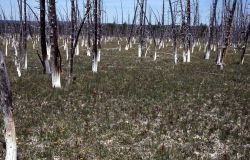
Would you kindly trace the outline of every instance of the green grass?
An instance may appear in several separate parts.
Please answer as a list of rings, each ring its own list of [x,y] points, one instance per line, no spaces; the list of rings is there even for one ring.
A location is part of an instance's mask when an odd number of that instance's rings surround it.
[[[75,57],[74,73],[75,81],[70,87],[66,88],[67,64],[64,57],[63,62],[62,83],[64,89],[52,89],[50,77],[42,74],[41,64],[34,50],[29,50],[28,71],[23,71],[21,79],[17,77],[13,61],[13,54],[6,58],[13,94],[14,115],[18,140],[18,154],[20,159],[108,159],[134,160],[139,159],[225,159],[250,159],[250,153],[249,143],[250,139],[249,131],[250,93],[250,57],[247,55],[245,65],[238,65],[239,55],[228,52],[227,65],[223,71],[219,70],[214,63],[216,54],[212,52],[212,58],[208,61],[203,60],[203,53],[196,50],[192,55],[190,64],[185,64],[181,62],[177,65],[173,64],[171,47],[161,50],[157,61],[153,61],[152,52],[147,58],[137,59],[137,46],[128,51],[124,51],[124,43],[122,52],[115,50],[103,50],[98,74],[92,74],[91,69],[91,59],[81,50],[80,56]],[[103,46],[103,48],[116,48],[116,44],[112,42]],[[4,156],[4,151],[0,145],[0,157]],[[61,53],[65,58],[65,53],[61,49]],[[0,139],[3,140],[2,133]]]

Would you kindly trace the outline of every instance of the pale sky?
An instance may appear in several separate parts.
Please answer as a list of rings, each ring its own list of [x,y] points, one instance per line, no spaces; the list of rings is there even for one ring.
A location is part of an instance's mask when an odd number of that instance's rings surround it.
[[[121,1],[122,1],[123,5],[124,19],[124,21],[127,21],[128,13],[130,14],[130,18],[132,18],[134,13],[134,0],[103,0],[104,5],[104,9],[108,12],[106,12],[108,18],[108,22],[113,22],[114,17],[118,17],[119,18],[119,22],[121,22],[122,13],[121,10]],[[18,19],[18,13],[17,0],[0,0],[0,7],[2,7],[5,14],[9,17],[10,17],[11,13],[11,3],[12,5],[12,14],[14,19]],[[200,9],[201,23],[207,23],[209,20],[210,8],[212,1],[213,0],[199,0],[200,4]],[[162,14],[162,0],[148,0],[148,7],[152,8],[152,9],[157,16]],[[57,10],[61,12],[63,16],[64,15],[65,15],[66,6],[66,2],[67,2],[69,7],[70,5],[70,0],[57,0]],[[27,2],[32,8],[36,13],[39,13],[38,6],[39,8],[38,0],[27,0]],[[168,0],[165,0],[166,7],[165,8],[165,22],[168,23]],[[78,0],[80,12],[81,11],[83,10],[83,1],[85,0]],[[221,5],[220,5],[222,0],[219,0],[219,9]],[[193,2],[193,0],[190,1]],[[70,10],[70,8],[67,9]]]

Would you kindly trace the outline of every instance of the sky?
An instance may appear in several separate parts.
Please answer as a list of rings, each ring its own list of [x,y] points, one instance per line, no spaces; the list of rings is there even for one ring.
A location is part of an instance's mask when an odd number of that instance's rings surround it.
[[[121,22],[122,13],[121,8],[121,1],[123,5],[124,18],[124,22],[128,20],[128,13],[130,16],[130,18],[132,18],[134,13],[134,1],[136,0],[103,0],[104,10],[106,11],[105,13],[108,20],[108,22],[112,23],[117,16],[118,15],[119,22]],[[0,6],[8,17],[10,17],[11,13],[11,5],[12,7],[12,14],[14,19],[18,19],[18,13],[17,0],[0,0]],[[200,19],[201,23],[209,23],[210,8],[212,1],[213,0],[199,0],[200,6]],[[152,9],[157,16],[162,14],[162,0],[148,0],[148,7],[152,8]],[[65,13],[65,11],[67,7],[66,2],[68,3],[68,6],[70,6],[70,0],[57,0],[57,9],[63,16]],[[32,8],[36,13],[39,13],[38,6],[39,8],[38,0],[27,0],[27,2]],[[168,0],[165,0],[166,7],[165,12],[165,21],[167,24],[170,20],[168,17]],[[79,6],[81,12],[83,9],[83,1],[85,0],[77,0],[79,1]],[[193,2],[193,0],[190,1]],[[218,0],[221,1],[223,0]]]

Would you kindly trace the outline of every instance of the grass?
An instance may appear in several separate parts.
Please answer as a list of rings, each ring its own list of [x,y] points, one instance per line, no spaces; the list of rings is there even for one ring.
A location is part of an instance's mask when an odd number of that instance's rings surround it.
[[[62,77],[63,89],[52,89],[50,77],[42,74],[41,65],[35,51],[30,48],[29,55],[28,70],[23,72],[22,78],[18,78],[13,63],[13,53],[6,58],[13,92],[14,114],[18,141],[18,154],[20,159],[134,159],[154,159],[158,160],[167,159],[250,159],[249,115],[250,109],[250,59],[247,55],[245,65],[238,65],[239,55],[231,53],[228,54],[227,65],[223,71],[219,70],[215,65],[215,52],[210,61],[203,60],[203,54],[197,50],[192,55],[190,64],[185,64],[181,62],[175,66],[173,62],[170,47],[160,50],[158,61],[152,61],[153,53],[142,59],[137,59],[137,50],[135,46],[130,51],[103,50],[98,74],[92,74],[91,69],[91,60],[81,48],[80,56],[75,57],[74,75],[76,80],[70,87],[66,88],[67,65],[64,58]],[[117,47],[114,41],[103,46],[103,48],[113,48]],[[0,145],[0,157],[4,157],[4,150]],[[62,54],[65,58],[65,53],[61,50]],[[0,140],[4,137],[0,135]]]

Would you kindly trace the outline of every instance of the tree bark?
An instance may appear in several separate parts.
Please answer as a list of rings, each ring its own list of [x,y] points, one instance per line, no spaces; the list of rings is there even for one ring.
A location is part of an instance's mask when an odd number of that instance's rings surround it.
[[[220,52],[220,56],[218,60],[217,61],[217,65],[219,65],[221,70],[222,69],[224,68],[224,59],[227,53],[228,48],[230,41],[230,37],[232,28],[232,24],[235,10],[236,8],[237,0],[234,0],[232,5],[232,9],[229,10],[229,16],[228,13],[226,13],[227,17],[225,17],[226,22],[226,26],[225,35],[223,42],[223,45]],[[229,5],[228,7],[230,7]]]
[[[93,43],[93,47],[92,51],[93,49],[92,66],[92,71],[95,73],[97,73],[98,63],[97,59],[98,49],[98,1],[100,0],[94,0],[94,7],[93,11],[94,21],[94,32]]]
[[[10,84],[4,59],[2,52],[0,50],[0,94],[0,106],[1,104],[3,110],[4,128],[3,132],[4,134],[6,146],[6,155],[5,160],[16,160],[17,158],[17,150],[16,137],[15,126],[12,111],[13,110],[12,103],[12,93],[10,88]]]
[[[49,63],[47,52],[46,37],[46,9],[45,0],[40,0],[40,38],[42,39],[40,39],[42,55],[43,72],[45,74],[49,74],[51,73]]]
[[[50,32],[51,50],[52,55],[53,53],[53,62],[52,79],[52,87],[57,88],[61,88],[61,82],[60,78],[61,74],[61,57],[58,45],[58,41],[57,24],[56,6],[55,0],[49,0],[49,14]]]
[[[211,46],[212,41],[213,37],[213,33],[214,23],[216,15],[216,11],[218,0],[213,0],[212,14],[210,18],[209,33],[208,33],[209,35],[208,40],[205,51],[206,51],[205,53],[205,57],[203,57],[207,60],[210,58]]]
[[[178,61],[177,48],[177,35],[175,23],[175,19],[176,19],[174,15],[172,4],[171,0],[169,0],[169,4],[171,16],[172,24],[171,23],[172,35],[173,39],[174,55],[174,62],[176,65]]]
[[[75,0],[71,0],[71,45],[70,54],[71,52],[68,65],[69,72],[68,70],[68,85],[70,84],[72,80],[73,68],[73,63],[75,52],[74,44],[76,40],[75,38],[76,26],[76,13]]]
[[[244,62],[245,55],[247,46],[250,33],[250,23],[249,21],[247,28],[244,39],[244,40],[243,44],[244,42],[242,49],[241,57],[241,61],[240,64],[243,64]]]

